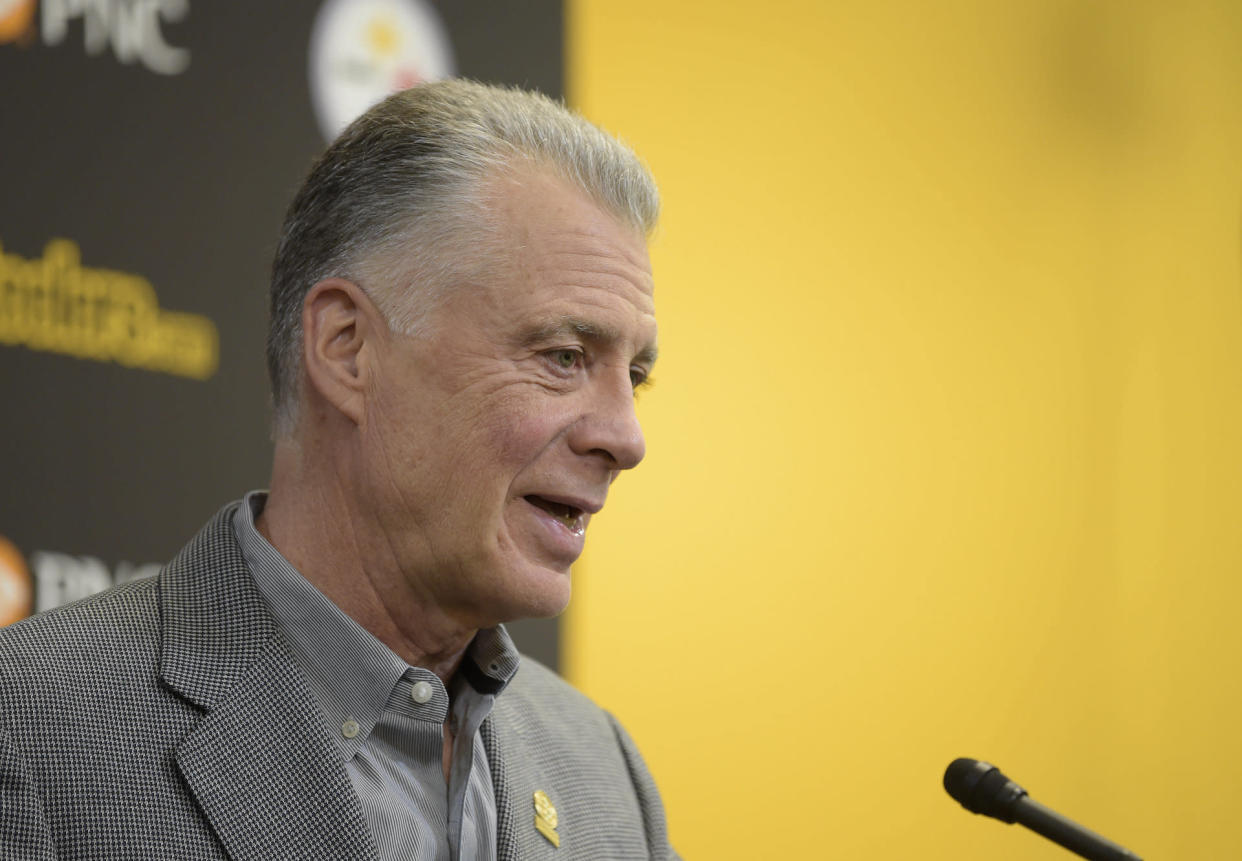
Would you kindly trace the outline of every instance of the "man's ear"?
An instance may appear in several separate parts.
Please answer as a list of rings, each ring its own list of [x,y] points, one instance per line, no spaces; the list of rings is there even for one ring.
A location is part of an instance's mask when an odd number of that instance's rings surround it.
[[[374,372],[372,360],[384,323],[378,310],[361,288],[347,280],[332,277],[318,283],[308,291],[302,307],[303,363],[307,383],[323,400],[355,424],[361,424],[365,416],[365,395],[369,374]]]

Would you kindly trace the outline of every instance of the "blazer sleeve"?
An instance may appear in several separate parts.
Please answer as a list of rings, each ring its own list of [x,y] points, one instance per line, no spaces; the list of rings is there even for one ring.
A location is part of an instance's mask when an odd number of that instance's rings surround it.
[[[680,861],[680,857],[669,842],[664,808],[655,782],[631,737],[617,719],[609,712],[605,712],[616,736],[618,744],[622,751],[642,812],[650,858],[660,861]]]
[[[28,771],[25,761],[7,730],[0,726],[0,856],[9,861],[55,861],[56,854],[38,790]]]

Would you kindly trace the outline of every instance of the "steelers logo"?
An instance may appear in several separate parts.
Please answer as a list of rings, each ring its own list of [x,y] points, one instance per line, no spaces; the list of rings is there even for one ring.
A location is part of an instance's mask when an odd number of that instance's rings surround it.
[[[424,0],[325,0],[314,21],[309,52],[309,72],[312,101],[322,133],[329,142],[353,119],[389,94],[424,82],[453,76],[454,60],[446,30],[434,10]]]
[[[30,576],[24,560],[16,546],[0,535],[0,628],[27,616],[31,613],[33,593]]]

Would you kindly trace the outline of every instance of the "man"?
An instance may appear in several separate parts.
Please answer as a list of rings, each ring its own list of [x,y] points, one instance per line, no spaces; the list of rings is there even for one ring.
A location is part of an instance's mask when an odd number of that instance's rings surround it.
[[[587,526],[619,472],[637,466],[645,451],[632,400],[656,359],[652,283],[645,243],[659,208],[651,179],[627,148],[542,96],[447,81],[395,94],[353,123],[318,162],[291,206],[274,264],[268,354],[277,417],[272,489],[228,506],[156,577],[0,631],[0,856],[21,859],[663,858],[671,855],[658,793],[632,742],[616,722],[545,669],[517,655],[500,622],[562,611]]]

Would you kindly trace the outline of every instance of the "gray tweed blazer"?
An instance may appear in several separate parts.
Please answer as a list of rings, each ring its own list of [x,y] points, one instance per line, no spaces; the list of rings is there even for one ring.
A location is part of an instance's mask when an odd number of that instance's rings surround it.
[[[0,629],[0,858],[10,861],[69,859],[230,859],[244,861],[287,859],[379,859],[336,744],[330,739],[306,681],[250,576],[230,525],[235,503],[222,510],[159,575]],[[629,737],[615,720],[535,661],[527,659],[482,728],[498,804],[498,847],[500,859],[615,859],[676,857],[668,844],[664,815],[656,787]],[[559,849],[537,830],[533,795],[541,789],[556,807]]]

